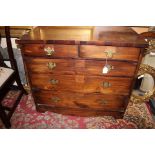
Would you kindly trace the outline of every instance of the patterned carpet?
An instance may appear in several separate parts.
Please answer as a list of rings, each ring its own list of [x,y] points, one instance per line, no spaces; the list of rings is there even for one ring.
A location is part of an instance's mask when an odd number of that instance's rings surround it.
[[[29,95],[25,96],[23,96],[16,110],[11,119],[12,128],[15,129],[47,129],[45,128],[54,129],[106,129],[122,129],[143,128],[155,128],[155,124],[151,115],[145,103],[139,104],[135,104],[129,103],[128,107],[126,111],[123,119],[116,119],[110,116],[98,117],[80,117],[63,115],[50,112],[40,113],[37,112],[35,108],[34,102],[32,97],[30,93]],[[13,91],[7,95],[3,102],[4,105],[11,106],[11,104],[16,98],[18,94],[17,92]],[[1,121],[0,122],[0,128],[4,128]]]

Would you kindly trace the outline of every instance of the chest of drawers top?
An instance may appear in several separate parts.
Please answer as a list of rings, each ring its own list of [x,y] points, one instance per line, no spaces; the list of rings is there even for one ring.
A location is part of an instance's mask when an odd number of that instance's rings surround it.
[[[52,58],[72,58],[95,59],[103,59],[107,58],[107,55],[112,55],[108,58],[113,58],[113,60],[139,61],[138,58],[141,53],[142,49],[148,46],[144,39],[140,38],[138,34],[129,27],[103,27],[83,26],[79,27],[75,26],[62,26],[60,27],[52,26],[50,27],[38,27],[34,29],[28,34],[24,35],[20,40],[16,40],[16,42],[22,49],[24,55],[29,56],[35,56],[39,57],[52,55]],[[52,48],[54,51],[51,55],[50,51]]]
[[[105,46],[109,46],[130,47],[146,47],[148,46],[144,39],[139,37],[139,35],[129,27],[117,27],[111,26],[113,27],[97,26],[50,26],[46,26],[42,27],[37,27],[32,30],[27,34],[23,35],[21,39],[16,41],[17,44],[33,44],[37,43],[42,44],[56,44],[81,45],[96,45],[101,46],[101,45]]]
[[[87,27],[37,27],[28,34],[23,36],[20,40],[16,40],[16,42],[21,48],[29,78],[30,83],[34,99],[38,110],[43,111],[49,110],[55,112],[66,114],[85,116],[110,115],[118,117],[122,117],[125,111],[131,92],[138,69],[145,47],[147,47],[145,40],[141,39],[138,34],[128,27],[95,27],[91,26]],[[102,70],[107,61],[110,66],[110,70],[107,74],[103,74]]]

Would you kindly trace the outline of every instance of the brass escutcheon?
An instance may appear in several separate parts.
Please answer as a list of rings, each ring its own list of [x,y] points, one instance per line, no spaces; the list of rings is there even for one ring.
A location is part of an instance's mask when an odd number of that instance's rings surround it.
[[[106,100],[102,99],[98,102],[103,105],[104,105],[108,103]]]
[[[107,65],[109,71],[114,69],[114,66],[111,65]]]
[[[105,89],[106,88],[111,87],[111,83],[109,82],[103,82],[102,85]]]
[[[51,98],[52,102],[57,103],[61,100],[59,97],[55,97]]]
[[[49,62],[48,61],[47,66],[50,70],[52,70],[56,67],[56,63],[54,62]]]
[[[45,46],[44,51],[45,51],[47,56],[49,56],[53,55],[54,51],[55,53],[54,48],[46,47]]]
[[[109,51],[111,50],[107,51],[104,51],[104,53],[105,53],[107,58],[112,58],[113,56],[116,52],[114,51]]]
[[[55,79],[51,79],[50,82],[50,83],[54,85],[57,84],[58,84],[59,81]]]

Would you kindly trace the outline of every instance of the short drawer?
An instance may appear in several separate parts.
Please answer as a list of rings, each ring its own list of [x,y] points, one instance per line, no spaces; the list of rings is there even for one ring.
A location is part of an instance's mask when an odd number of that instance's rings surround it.
[[[57,57],[64,57],[77,58],[78,56],[78,49],[77,45],[67,45],[51,44],[26,44],[22,49],[23,54],[29,56],[45,56],[50,58]]]
[[[32,58],[26,57],[25,60],[26,65],[29,72],[38,73],[51,73],[56,74],[54,73],[61,74],[69,74],[92,75],[111,76],[123,76],[133,77],[135,73],[136,69],[137,63],[130,62],[112,61],[108,61],[108,65],[110,66],[110,70],[107,74],[103,74],[102,72],[103,68],[106,63],[104,60],[100,61],[92,60],[82,60],[64,59],[50,59],[36,58]]]
[[[80,48],[80,57],[85,58],[91,58],[104,59],[108,57],[109,59],[120,60],[125,60],[138,61],[138,60],[140,53],[140,49],[132,47],[119,47],[107,46],[103,46],[87,45],[81,45]]]
[[[128,95],[130,91],[130,89],[133,79],[131,78],[120,78],[110,77],[94,76],[74,75],[64,75],[44,74],[30,74],[30,79],[32,86],[32,87],[36,87],[45,90],[53,90],[70,91],[82,93],[92,93],[96,92],[106,94],[119,94]]]
[[[36,103],[50,105],[48,106],[59,107],[78,108],[90,108],[94,109],[111,110],[124,110],[125,105],[128,100],[128,96],[111,95],[97,94],[92,93],[92,94],[73,93],[64,91],[37,91],[39,92],[34,92],[34,95],[36,99]]]

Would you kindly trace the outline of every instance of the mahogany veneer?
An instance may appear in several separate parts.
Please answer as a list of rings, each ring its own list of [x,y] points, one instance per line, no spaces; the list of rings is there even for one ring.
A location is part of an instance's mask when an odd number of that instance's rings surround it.
[[[52,59],[52,60],[48,58],[46,59],[38,58],[32,59],[34,58],[25,58],[25,60],[27,63],[27,67],[30,72],[38,74],[43,73],[62,74],[70,74],[77,75],[75,74],[82,75],[101,75],[103,76],[102,70],[103,68],[103,64],[105,64],[105,60],[86,60],[80,59],[76,60],[70,59]],[[108,73],[108,76],[122,76],[133,77],[135,73],[136,69],[137,63],[133,62],[127,62],[125,63],[121,61],[113,61],[109,60],[108,63],[109,64],[113,66],[115,68]],[[48,66],[46,65],[50,62],[52,62],[56,63],[56,68],[52,70],[49,70]],[[130,72],[129,72],[128,68],[130,68]],[[106,75],[107,74],[103,75],[106,76]]]
[[[119,118],[123,117],[123,115],[128,104],[134,82],[143,54],[144,48],[147,47],[147,43],[135,32],[128,27],[64,27],[38,27],[31,31],[29,35],[25,35],[22,39],[16,41],[19,45],[22,51],[26,69],[35,103],[38,111],[43,112],[47,111],[47,110],[59,113],[70,115],[88,116],[109,115]],[[108,58],[108,64],[113,68],[106,74],[101,73],[106,61],[107,53],[112,52]]]

